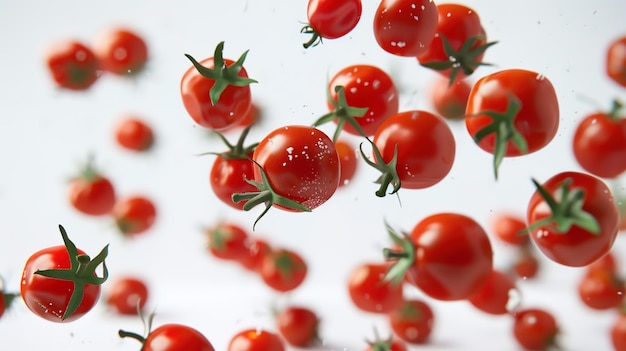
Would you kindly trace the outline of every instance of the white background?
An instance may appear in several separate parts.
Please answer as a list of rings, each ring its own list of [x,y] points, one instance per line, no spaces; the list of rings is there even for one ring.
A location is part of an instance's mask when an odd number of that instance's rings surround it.
[[[218,350],[225,350],[230,337],[245,327],[274,328],[269,310],[272,304],[299,303],[313,307],[323,319],[320,332],[328,350],[363,350],[375,326],[384,337],[390,332],[384,318],[357,311],[348,299],[345,281],[352,268],[364,261],[381,261],[381,249],[389,244],[382,221],[408,231],[423,217],[443,210],[468,214],[486,226],[493,211],[508,210],[522,214],[533,189],[530,177],[542,180],[563,170],[580,170],[571,154],[571,137],[577,120],[597,108],[586,97],[606,108],[614,96],[626,97],[626,91],[609,81],[603,72],[605,48],[614,37],[626,34],[626,3],[620,0],[586,1],[462,1],[478,12],[490,39],[500,41],[486,53],[485,60],[497,66],[480,68],[472,79],[502,68],[526,68],[544,74],[556,87],[561,109],[561,126],[555,141],[538,153],[502,162],[499,182],[493,182],[491,156],[474,145],[461,124],[451,124],[457,141],[457,158],[449,177],[429,190],[400,190],[401,207],[396,197],[376,198],[375,172],[361,163],[355,181],[341,190],[326,204],[306,215],[271,210],[251,234],[264,237],[276,245],[299,250],[309,263],[310,272],[304,284],[288,296],[278,296],[263,285],[260,279],[229,263],[216,260],[207,254],[202,229],[220,219],[234,220],[251,229],[260,207],[246,214],[227,207],[214,198],[207,179],[213,156],[196,157],[200,152],[221,151],[224,147],[187,117],[178,92],[180,79],[190,64],[183,54],[188,53],[199,59],[211,56],[218,42],[225,41],[224,56],[235,58],[249,48],[246,70],[260,83],[253,86],[253,99],[263,109],[264,123],[252,131],[248,139],[254,141],[283,124],[310,124],[326,111],[324,84],[329,76],[343,67],[359,63],[375,64],[392,74],[401,92],[400,109],[430,109],[427,88],[434,75],[410,58],[393,57],[378,47],[372,34],[372,18],[378,1],[364,1],[361,22],[351,34],[305,51],[301,45],[307,38],[298,32],[306,20],[306,0],[154,1],[2,1],[0,5],[0,161],[0,271],[8,291],[18,291],[21,269],[29,255],[42,248],[62,243],[56,226],[62,223],[77,246],[94,255],[108,242],[111,279],[122,274],[139,274],[151,284],[150,309],[156,309],[155,325],[174,322],[190,325],[204,333]],[[43,52],[57,40],[75,38],[90,44],[99,32],[115,25],[127,25],[147,38],[151,58],[146,72],[133,81],[104,74],[88,92],[60,91],[54,86],[44,65]],[[118,328],[142,332],[138,318],[114,316],[101,302],[88,316],[69,324],[53,324],[31,314],[19,299],[10,311],[0,319],[0,348],[4,350],[139,350],[136,341],[117,338]],[[607,332],[615,313],[589,311],[578,301],[574,290],[581,271],[545,261],[539,280],[518,282],[525,306],[549,307],[562,327],[561,343],[566,350],[611,350]],[[66,184],[90,151],[96,154],[96,165],[114,181],[119,196],[141,193],[154,198],[160,212],[154,228],[139,238],[123,240],[108,218],[86,218],[69,207]],[[486,316],[463,302],[443,303],[430,300],[437,318],[431,343],[414,350],[517,350],[511,331],[511,318]],[[123,113],[136,113],[152,123],[158,139],[155,149],[147,155],[129,153],[113,144],[112,127]],[[511,249],[494,242],[496,267],[505,267]],[[623,237],[614,246],[621,253],[625,252]],[[409,288],[407,294],[423,297],[418,291]]]

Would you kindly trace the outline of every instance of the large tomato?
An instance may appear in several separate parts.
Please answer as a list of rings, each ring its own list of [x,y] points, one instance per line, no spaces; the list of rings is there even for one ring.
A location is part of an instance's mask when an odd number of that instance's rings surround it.
[[[92,86],[99,77],[99,62],[97,57],[89,47],[79,41],[71,40],[68,40],[56,43],[49,48],[45,55],[46,65],[54,81],[59,87],[71,90],[85,90]]]
[[[626,36],[622,36],[611,41],[607,49],[606,56],[606,62],[605,67],[607,75],[612,81],[623,87],[626,87]]]
[[[304,48],[315,46],[321,42],[322,38],[335,39],[344,36],[354,29],[360,20],[362,11],[362,5],[361,0],[346,0],[342,1],[330,0],[309,0],[307,7],[307,15],[309,24],[302,28],[300,32],[312,35],[310,40],[303,44]]]
[[[471,90],[466,109],[466,126],[469,133],[481,149],[494,154],[494,170],[496,178],[499,165],[505,156],[517,156],[532,153],[545,147],[555,136],[559,125],[559,104],[555,90],[551,82],[544,76],[532,71],[521,69],[506,69],[484,76],[475,83]]]
[[[532,194],[527,207],[527,221],[529,225],[531,238],[541,252],[554,261],[567,266],[579,267],[588,265],[608,253],[614,244],[618,232],[619,218],[618,210],[613,196],[609,188],[602,180],[589,174],[576,172],[562,172],[553,176],[541,184],[534,180],[537,190]]]

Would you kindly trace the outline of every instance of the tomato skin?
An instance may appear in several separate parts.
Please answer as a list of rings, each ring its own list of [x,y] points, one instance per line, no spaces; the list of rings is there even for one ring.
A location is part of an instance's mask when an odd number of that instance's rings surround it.
[[[112,215],[119,230],[122,234],[129,235],[140,234],[145,232],[153,226],[156,218],[156,208],[152,200],[144,196],[138,195],[134,196],[130,196],[120,200],[116,203],[112,211]]]
[[[530,241],[529,236],[521,233],[527,232],[525,218],[511,213],[497,213],[491,219],[491,228],[494,235],[500,240],[505,243],[516,246],[524,245]]]
[[[188,326],[177,324],[164,324],[150,332],[144,343],[140,351],[184,351],[188,350],[207,351],[216,351],[207,338],[197,330]]]
[[[389,281],[385,281],[385,276],[390,264],[386,263],[363,263],[356,267],[351,273],[348,279],[348,290],[351,300],[357,308],[363,311],[374,313],[387,313],[391,311],[401,304],[403,300],[403,288],[402,284],[395,284]]]
[[[74,40],[69,40],[57,43],[49,49],[45,56],[46,65],[54,81],[59,87],[76,91],[85,90],[92,86],[98,78],[100,65],[96,56],[90,48],[82,43]]]
[[[521,102],[521,108],[516,114],[513,121],[514,127],[524,138],[527,144],[527,154],[532,153],[546,146],[555,137],[559,124],[559,107],[557,95],[551,82],[545,77],[535,72],[521,69],[506,69],[481,77],[473,86],[469,96],[466,111],[467,118],[465,119],[467,130],[473,138],[479,130],[492,123],[492,118],[480,113],[484,111],[496,111],[502,113],[506,111],[512,96]],[[495,136],[493,132],[481,140],[477,145],[482,149],[493,154],[495,146]],[[510,139],[506,144],[505,156],[518,156],[523,154]]]
[[[249,252],[246,244],[248,237],[248,233],[240,226],[234,223],[221,222],[212,227],[207,229],[206,234],[208,241],[208,250],[214,257],[225,260],[239,260]]]
[[[595,310],[605,310],[617,308],[623,303],[626,292],[626,287],[621,279],[611,272],[607,271],[595,270],[597,271],[587,272],[578,283],[578,295],[580,299],[586,306]]]
[[[416,110],[410,110],[397,113],[387,118],[379,127],[374,136],[373,142],[380,152],[385,162],[391,162],[397,145],[397,160],[396,169],[401,183],[401,187],[407,189],[421,189],[430,187],[441,181],[450,171],[454,162],[456,147],[454,136],[449,126],[443,118],[426,111]]]
[[[129,116],[120,120],[116,126],[114,132],[115,140],[119,146],[131,151],[140,152],[150,149],[154,141],[154,133],[151,126],[143,120],[137,117]]]
[[[528,248],[521,249],[515,260],[513,264],[513,271],[517,277],[524,279],[530,279],[534,278],[539,274],[540,264],[538,259],[534,253],[529,249],[533,246],[526,247]]]
[[[345,67],[336,73],[329,82],[328,89],[331,100],[336,102],[338,99],[338,94],[335,88],[343,85],[345,94],[346,101],[349,106],[368,109],[364,116],[355,118],[360,127],[367,136],[372,136],[383,121],[388,117],[398,112],[399,106],[399,94],[394,82],[388,73],[376,66],[370,65],[359,64]],[[350,123],[345,123],[342,130],[353,135],[362,136]],[[329,100],[327,104],[331,111],[334,107]]]
[[[468,81],[461,79],[454,81],[451,86],[448,79],[440,77],[433,82],[430,91],[430,98],[435,111],[444,118],[452,120],[459,120],[465,118],[465,112],[470,92],[472,87]]]
[[[625,36],[614,39],[608,46],[606,54],[606,62],[605,67],[607,76],[614,82],[622,87],[626,87],[626,36]]]
[[[426,51],[428,46],[434,37],[437,29],[438,17],[437,7],[432,0],[419,0],[415,1],[397,0],[382,0],[377,7],[373,23],[374,27],[374,35],[377,42],[382,49],[394,55],[401,56],[414,57]]]
[[[307,7],[307,15],[310,27],[322,38],[335,39],[346,35],[357,25],[360,19],[362,11],[362,5],[361,0],[335,1],[333,0],[309,0]]]
[[[405,342],[413,344],[422,344],[427,342],[434,326],[434,313],[430,306],[424,301],[416,299],[406,299],[397,307],[388,314],[389,324],[395,335]]]
[[[193,65],[184,74],[181,80],[180,89],[184,107],[192,119],[199,125],[203,127],[219,131],[227,129],[236,124],[246,116],[251,106],[251,90],[248,85],[239,87],[229,84],[221,94],[218,101],[214,106],[211,102],[209,92],[216,82],[201,75]],[[211,57],[198,62],[202,65],[208,68],[214,68],[214,59]],[[243,66],[237,76],[247,78],[248,74]],[[224,59],[225,66],[231,66],[235,61],[225,58]]]
[[[626,315],[622,313],[619,313],[610,330],[611,341],[615,351],[626,351]]]
[[[573,138],[573,153],[578,163],[585,171],[602,178],[615,178],[622,174],[626,171],[626,118],[620,118],[615,120],[610,116],[605,113],[599,112],[588,115],[579,122]]]
[[[82,175],[72,180],[69,186],[69,199],[70,203],[75,209],[84,214],[94,216],[99,216],[109,214],[113,208],[116,201],[116,193],[113,185],[109,179],[104,176],[94,173],[87,175]]]
[[[338,186],[340,177],[340,161],[333,142],[326,134],[314,127],[295,125],[290,125],[276,129],[263,138],[254,151],[253,158],[266,173],[271,188],[279,195],[292,200],[312,210],[326,202],[335,192]],[[258,183],[263,181],[259,167],[255,167],[255,179]],[[274,203],[274,206],[287,211],[299,211],[294,209]]]
[[[568,179],[572,179],[570,189],[583,189],[585,194],[582,209],[592,215],[600,226],[599,234],[594,234],[574,224],[566,233],[560,233],[545,226],[542,226],[530,232],[530,237],[542,253],[552,260],[566,266],[579,267],[588,265],[601,257],[610,251],[617,236],[618,231],[619,215],[613,196],[605,183],[600,179],[588,174],[576,172],[561,172],[548,179],[541,185],[552,195],[561,193],[561,184]],[[552,212],[537,190],[531,196],[527,209],[527,221],[530,225],[540,220],[551,217]]]
[[[101,62],[101,68],[106,71],[118,75],[133,75],[138,73],[145,65],[148,59],[148,48],[144,39],[134,31],[127,28],[111,28],[101,33],[94,41],[94,52]]]
[[[406,281],[416,286],[423,292],[434,299],[447,301],[467,299],[479,290],[488,280],[492,271],[493,253],[490,241],[484,229],[470,217],[455,213],[439,213],[427,217],[422,220],[414,227],[409,236],[415,247],[415,259],[413,264],[407,272]]]
[[[306,263],[301,255],[291,250],[285,249],[278,249],[267,254],[264,258],[261,267],[260,274],[262,279],[268,287],[279,292],[285,292],[294,290],[301,285],[307,276],[308,268]]]
[[[470,303],[475,307],[483,312],[495,315],[501,315],[509,313],[508,304],[511,296],[511,292],[515,291],[516,287],[515,283],[509,275],[497,270],[493,270],[489,278],[479,290],[469,298]]]
[[[272,252],[272,248],[267,241],[257,238],[250,238],[249,236],[246,246],[247,250],[246,254],[239,258],[239,261],[243,267],[251,271],[255,272],[260,273],[262,269],[262,265],[266,255]]]
[[[286,342],[293,346],[300,347],[306,347],[312,344],[318,338],[317,331],[320,320],[316,313],[312,310],[306,307],[298,306],[289,306],[279,312],[276,318],[277,327],[280,334]]]
[[[375,343],[369,345],[364,351],[377,351],[381,350],[388,351],[408,351],[407,346],[401,340],[397,339],[393,339],[389,341],[379,341]]]
[[[83,316],[92,309],[99,299],[101,291],[100,285],[86,284],[82,300],[77,310],[66,318],[62,319],[74,289],[74,283],[70,281],[50,278],[34,273],[38,270],[57,269],[70,269],[70,258],[66,247],[61,245],[47,248],[37,251],[28,258],[24,267],[20,289],[21,295],[28,308],[35,314],[51,322],[64,323],[75,321]],[[78,254],[85,254],[83,250],[77,249]]]
[[[284,344],[279,335],[268,331],[255,328],[256,329],[248,329],[240,331],[231,338],[227,351],[284,351],[285,347]]]
[[[554,317],[551,313],[545,310],[537,308],[530,308],[514,313],[514,317],[513,334],[516,340],[521,346],[530,351],[541,351],[550,349],[550,347],[555,345],[555,339],[559,331],[558,326]]]
[[[356,149],[347,142],[348,141],[339,140],[335,142],[335,147],[337,151],[340,163],[340,178],[338,186],[341,187],[348,185],[353,178],[357,170],[358,161],[357,157]]]
[[[210,171],[209,177],[210,185],[217,198],[234,209],[242,210],[247,201],[234,202],[231,196],[235,193],[253,192],[257,190],[255,186],[247,182],[246,179],[254,179],[254,168],[257,168],[250,159],[240,158],[226,158],[219,156],[214,161]],[[249,153],[249,157],[252,158],[252,153]]]
[[[119,277],[119,278],[112,282],[106,295],[106,302],[116,313],[124,315],[138,315],[138,307],[140,312],[147,302],[149,293],[147,284],[141,279],[129,276]]]

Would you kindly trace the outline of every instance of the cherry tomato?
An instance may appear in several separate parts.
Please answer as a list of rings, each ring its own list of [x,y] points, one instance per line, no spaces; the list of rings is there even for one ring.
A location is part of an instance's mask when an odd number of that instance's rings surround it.
[[[522,310],[514,313],[513,335],[518,343],[527,350],[532,351],[540,351],[547,350],[556,345],[556,339],[559,332],[558,326],[554,317],[551,313],[545,310],[536,308]]]
[[[439,77],[431,84],[430,91],[430,99],[435,110],[438,114],[447,119],[454,120],[464,119],[466,107],[472,86],[470,84],[467,80],[457,80],[450,84],[449,80],[441,77]]]
[[[606,184],[600,179],[588,174],[576,172],[562,172],[553,176],[542,184],[535,182],[537,189],[531,196],[527,209],[527,221],[530,225],[531,232],[530,237],[542,253],[552,260],[563,265],[576,267],[585,266],[600,258],[610,251],[617,236],[619,220],[618,210],[612,194]]]
[[[538,259],[535,253],[531,250],[532,246],[525,246],[519,250],[516,256],[512,266],[513,273],[518,277],[524,279],[531,279],[536,277],[539,272],[540,264]]]
[[[220,222],[205,231],[208,241],[208,251],[215,257],[226,260],[239,260],[248,253],[247,242],[248,235],[247,231],[240,226],[234,223]]]
[[[155,329],[149,332],[148,336],[145,338],[137,334],[120,330],[118,335],[123,338],[128,337],[134,338],[142,343],[141,351],[186,351],[190,350],[199,351],[215,351],[210,341],[200,332],[194,328],[185,325],[172,323],[162,325]]]
[[[286,342],[295,347],[306,347],[311,345],[318,340],[318,326],[320,322],[319,318],[315,312],[309,308],[301,306],[289,306],[279,311],[276,317],[277,327],[280,334]]]
[[[416,344],[422,344],[427,342],[430,336],[434,326],[434,314],[429,304],[422,300],[416,299],[404,299],[402,303],[390,312],[388,316],[390,326],[396,336],[407,343]]]
[[[362,263],[355,268],[351,273],[348,279],[348,290],[351,300],[357,308],[363,311],[374,313],[387,313],[391,311],[401,304],[403,300],[403,285],[400,283],[386,281],[385,276],[390,265],[386,263]]]
[[[100,34],[94,41],[94,52],[101,62],[101,68],[105,71],[120,75],[135,75],[143,69],[148,59],[148,48],[144,39],[135,31],[128,28],[114,27],[116,28],[110,28]]]
[[[156,218],[156,208],[152,200],[147,197],[140,195],[135,195],[124,198],[118,201],[114,206],[112,213],[114,219],[117,227],[120,232],[125,235],[131,235],[144,233],[153,226]]]
[[[385,257],[403,269],[397,269],[393,275],[388,275],[388,279],[398,281],[402,279],[417,287],[428,296],[438,300],[458,300],[467,299],[480,290],[489,278],[492,271],[493,259],[492,247],[486,232],[476,221],[466,215],[455,213],[438,213],[429,216],[418,222],[406,239],[400,238],[392,229],[388,228],[389,233],[400,250],[384,250]]]
[[[623,280],[613,272],[600,270],[594,270],[583,275],[578,284],[578,296],[584,305],[595,310],[604,310],[617,308],[623,303],[626,292],[626,286]]]
[[[461,4],[439,4],[437,7],[438,17],[436,33],[425,51],[417,56],[418,61],[424,66],[435,70],[448,79],[449,84],[470,75],[481,65],[485,50],[494,43],[487,43],[487,37],[478,15],[473,9]]]
[[[71,90],[85,90],[92,86],[99,76],[99,63],[97,58],[91,49],[82,43],[74,40],[68,40],[59,42],[50,47],[45,57],[47,67],[54,81],[59,87]]]
[[[247,54],[247,51],[236,61],[231,60],[223,57],[223,41],[216,48],[214,56],[198,62],[187,54],[193,65],[184,74],[181,80],[180,90],[184,107],[192,119],[200,126],[215,130],[223,130],[234,125],[244,118],[251,107],[251,92],[249,84],[256,81],[249,78],[247,72],[243,66],[243,62]]]
[[[106,298],[106,302],[116,313],[124,315],[136,315],[142,311],[148,300],[149,293],[147,284],[143,280],[136,277],[124,276],[116,279],[115,281],[111,282]]]
[[[154,134],[151,126],[141,118],[133,116],[127,116],[120,120],[115,127],[114,134],[117,144],[125,149],[133,151],[140,152],[150,149],[154,142]]]
[[[92,216],[98,216],[105,215],[110,213],[116,201],[116,193],[113,185],[109,178],[102,174],[94,167],[92,158],[90,157],[86,165],[82,170],[79,176],[73,178],[69,185],[68,193],[69,201],[73,208],[84,214]]]
[[[286,249],[277,249],[267,254],[263,260],[260,273],[262,279],[267,286],[279,292],[285,292],[293,290],[300,286],[306,277],[308,270],[307,265],[302,256],[294,251]]]
[[[586,266],[585,269],[588,274],[592,274],[597,271],[608,272],[614,275],[618,276],[619,274],[618,270],[617,263],[615,256],[612,252],[608,252],[608,253],[597,260]]]
[[[380,339],[376,334],[376,340],[371,342],[369,341],[367,342],[368,344],[364,351],[409,351],[406,345],[401,339],[391,338],[391,337],[385,340]]]
[[[374,27],[374,36],[379,46],[384,50],[394,55],[414,57],[426,51],[429,45],[434,37],[437,30],[438,16],[437,7],[432,0],[417,0],[413,1],[401,0],[381,0],[376,10],[373,23]]]
[[[597,112],[588,115],[578,122],[573,139],[573,153],[578,163],[585,171],[602,178],[616,178],[626,171],[626,118],[620,116],[622,106],[620,102],[615,101],[611,112]]]
[[[504,157],[518,156],[533,153],[545,147],[555,137],[559,124],[559,104],[555,90],[551,82],[544,76],[532,71],[520,69],[505,69],[482,77],[473,86],[469,96],[466,111],[466,126],[469,133],[480,148],[494,155],[494,171],[496,178],[499,165]]]
[[[257,103],[251,102],[250,108],[244,117],[237,123],[223,129],[221,131],[225,133],[238,129],[244,129],[262,123],[263,118],[261,109]]]
[[[251,238],[249,237],[246,243],[246,247],[247,249],[246,254],[239,258],[239,262],[241,263],[243,267],[254,272],[260,273],[262,269],[263,260],[265,259],[265,256],[272,252],[272,248],[267,241],[259,238]]]
[[[357,168],[358,160],[357,156],[356,149],[345,140],[339,140],[335,142],[335,147],[337,151],[340,163],[340,178],[338,186],[340,187],[348,185],[353,178],[356,172]]]
[[[262,329],[255,328],[253,329],[248,329],[240,331],[232,337],[229,343],[227,351],[284,351],[285,347],[283,342],[279,335]]]
[[[496,213],[491,219],[491,229],[493,233],[498,239],[507,244],[518,246],[526,245],[529,241],[529,237],[527,234],[525,218],[511,213]]]
[[[33,253],[26,262],[23,271],[20,292],[27,307],[36,315],[52,322],[63,323],[74,321],[82,317],[94,307],[100,297],[101,285],[107,280],[108,274],[104,261],[108,252],[108,244],[95,258],[91,259],[83,251],[77,248],[67,235],[63,226],[58,226],[65,245],[49,247]],[[103,277],[97,277],[95,270],[101,263],[103,267]]]
[[[309,24],[301,29],[301,33],[311,34],[311,39],[303,44],[304,48],[318,45],[322,40],[322,38],[329,39],[336,39],[344,36],[354,29],[360,20],[362,12],[362,5],[361,0],[336,1],[332,0],[309,0],[307,7],[307,15]]]
[[[608,46],[606,54],[606,74],[612,81],[626,88],[626,35],[613,40]]]
[[[626,351],[626,315],[620,312],[617,317],[613,323],[610,330],[611,341],[615,351]]]
[[[509,313],[512,307],[510,303],[512,295],[516,292],[516,286],[514,281],[506,274],[500,271],[493,269],[489,278],[479,290],[469,298],[470,303],[475,307],[483,312],[496,315],[500,315]]]

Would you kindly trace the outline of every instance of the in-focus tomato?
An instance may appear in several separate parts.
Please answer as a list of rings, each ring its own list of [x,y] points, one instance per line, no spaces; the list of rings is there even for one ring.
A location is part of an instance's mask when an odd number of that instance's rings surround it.
[[[470,303],[479,310],[490,314],[499,315],[510,313],[514,307],[510,303],[517,293],[516,285],[513,279],[508,275],[498,270],[493,269],[489,278],[479,290],[469,298]]]
[[[384,50],[394,55],[414,57],[426,51],[428,47],[435,35],[437,29],[438,17],[437,7],[433,0],[381,0],[376,10],[373,25],[375,38],[379,46]]]
[[[252,329],[246,329],[239,332],[232,337],[229,343],[227,351],[284,351],[285,347],[281,338],[278,334],[265,330],[257,328]]]
[[[130,337],[139,341],[142,343],[141,351],[187,351],[191,350],[198,351],[216,351],[206,336],[196,329],[186,325],[171,323],[162,325],[151,331],[144,337],[136,333],[119,330],[118,334],[122,338]],[[150,329],[151,320],[147,322]]]
[[[73,208],[86,215],[97,216],[105,215],[111,212],[116,201],[116,194],[115,189],[110,179],[94,168],[93,158],[89,157],[87,163],[83,168],[78,176],[74,177],[70,182],[68,192],[69,201]]]
[[[152,146],[154,142],[154,133],[152,127],[142,118],[134,116],[126,116],[119,120],[115,127],[114,132],[115,141],[116,141],[118,145],[125,149],[138,152],[149,150]]]
[[[119,75],[134,75],[141,71],[145,66],[148,59],[148,47],[145,39],[135,31],[128,28],[114,27],[102,32],[94,41],[93,49],[101,64],[101,68],[105,71]]]
[[[153,226],[156,219],[156,207],[151,199],[142,195],[134,195],[119,200],[114,206],[112,211],[112,215],[115,222],[116,226],[121,233],[125,235],[131,235],[144,233]]]
[[[552,313],[540,308],[529,308],[513,313],[514,322],[513,327],[513,335],[518,344],[530,351],[542,351],[547,350],[557,346],[557,337],[559,333],[559,328],[555,318]]]
[[[304,48],[318,45],[324,39],[334,39],[342,37],[346,35],[355,28],[361,18],[362,10],[362,5],[361,0],[346,0],[342,1],[328,0],[309,0],[307,7],[307,12],[308,24],[301,29],[301,33],[309,34],[311,37],[307,42],[303,43]]]
[[[277,329],[284,340],[292,346],[305,348],[312,345],[319,340],[318,333],[318,328],[320,320],[317,314],[310,308],[302,306],[289,306],[279,311],[276,316]]]
[[[247,231],[235,223],[231,222],[219,222],[206,230],[206,234],[209,252],[216,258],[227,260],[239,260],[243,257],[248,254],[248,250],[247,243],[248,235]]]
[[[586,266],[608,253],[613,246],[618,233],[619,217],[618,210],[613,196],[607,185],[599,178],[585,173],[575,172],[562,172],[556,174],[541,184],[533,180],[537,189],[532,195],[527,207],[527,223],[529,223],[530,237],[542,253],[552,260],[563,265],[577,267]]]
[[[338,186],[340,187],[348,185],[355,175],[357,170],[358,160],[356,149],[346,140],[339,140],[335,142],[335,147],[337,151],[340,163],[340,178]]]
[[[434,109],[438,114],[447,119],[454,120],[460,120],[465,118],[465,112],[470,92],[472,87],[468,81],[463,79],[454,81],[451,85],[448,79],[441,77],[437,77],[430,86],[430,99]]]
[[[363,311],[374,313],[388,313],[401,304],[403,300],[403,287],[402,283],[386,281],[385,276],[389,268],[389,264],[384,262],[382,263],[362,263],[352,270],[348,278],[348,292],[351,300],[357,308]]]
[[[268,287],[279,292],[285,292],[294,290],[301,285],[307,276],[308,268],[304,258],[298,253],[292,250],[286,249],[276,249],[265,256],[262,263],[260,273],[262,279]]]
[[[626,86],[626,35],[615,39],[609,43],[606,54],[606,62],[605,67],[607,76],[614,82],[625,88]]]
[[[111,282],[106,297],[106,302],[109,307],[118,314],[127,315],[139,315],[148,301],[149,292],[147,283],[142,279],[132,276],[122,276]]]
[[[26,262],[23,270],[20,291],[22,298],[29,309],[36,315],[50,321],[59,323],[75,321],[83,316],[93,308],[99,299],[102,285],[108,278],[108,271],[104,261],[108,253],[108,244],[97,256],[92,259],[83,251],[77,248],[69,238],[64,228],[60,225],[58,226],[65,244],[42,249],[32,254]],[[103,268],[103,277],[98,277],[95,271],[101,264]]]
[[[435,317],[433,311],[428,303],[422,300],[413,298],[403,300],[401,304],[391,311],[388,315],[389,325],[396,336],[407,343],[416,344],[422,344],[428,341],[433,330]]]
[[[54,81],[59,87],[71,90],[85,90],[92,86],[99,76],[99,62],[92,49],[80,42],[75,40],[66,40],[56,43],[50,47],[45,55],[45,59],[47,67]]]

